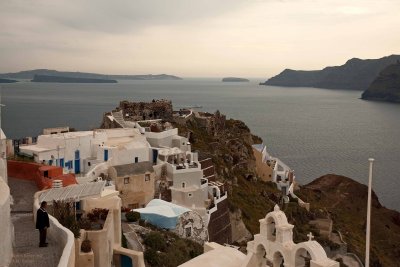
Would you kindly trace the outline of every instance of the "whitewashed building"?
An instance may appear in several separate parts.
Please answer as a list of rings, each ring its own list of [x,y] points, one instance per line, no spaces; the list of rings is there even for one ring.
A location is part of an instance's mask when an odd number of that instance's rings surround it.
[[[311,232],[309,235],[309,240],[297,244],[293,242],[293,231],[294,225],[289,224],[285,213],[275,206],[274,210],[266,215],[266,217],[260,220],[260,233],[254,236],[254,240],[247,243],[247,256],[236,249],[229,247],[225,247],[215,243],[205,243],[205,253],[179,266],[182,267],[198,267],[202,266],[219,267],[239,267],[270,266],[277,267],[281,266],[290,267],[306,266],[315,267],[339,267],[339,263],[328,258],[322,246],[316,241],[314,241]]]
[[[10,189],[7,183],[7,164],[5,156],[6,154],[6,137],[1,128],[0,130],[0,232],[2,236],[2,239],[0,243],[0,266],[8,266],[12,259],[13,254],[13,250],[12,246],[14,238],[14,230],[13,225],[11,221],[11,215],[10,202],[11,198],[10,193]]]
[[[200,214],[208,226],[208,224],[212,213],[218,210],[216,205],[227,198],[227,194],[223,190],[223,184],[216,182],[209,182],[207,178],[205,178],[199,161],[198,160],[198,154],[190,151],[183,151],[175,147],[176,148],[166,148],[159,150],[158,159],[158,165],[164,165],[166,169],[166,177],[168,181],[172,182],[172,186],[170,186],[172,203],[188,208]]]
[[[127,129],[100,129],[92,131],[85,131],[61,133],[42,135],[39,136],[35,145],[20,146],[20,152],[27,155],[33,156],[36,162],[64,167],[65,171],[77,174],[96,175],[94,171],[98,165],[103,165],[102,169],[106,170],[110,166],[149,161],[150,157],[150,146],[144,135],[140,133],[138,129],[131,128]]]

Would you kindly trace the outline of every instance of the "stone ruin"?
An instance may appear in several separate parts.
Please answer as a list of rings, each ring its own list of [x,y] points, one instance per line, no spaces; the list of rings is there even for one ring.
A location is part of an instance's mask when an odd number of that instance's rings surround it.
[[[163,99],[159,100],[154,100],[154,99],[150,102],[130,102],[126,100],[120,102],[119,107],[117,107],[115,111],[122,111],[125,120],[130,121],[152,120],[156,119],[160,119],[170,121],[173,119],[173,110],[172,101]]]

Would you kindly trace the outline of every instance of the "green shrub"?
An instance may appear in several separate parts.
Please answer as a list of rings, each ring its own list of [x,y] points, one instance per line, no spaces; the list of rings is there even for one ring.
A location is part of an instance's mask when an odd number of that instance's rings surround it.
[[[144,240],[144,244],[149,247],[157,251],[165,251],[167,245],[165,241],[163,236],[160,233],[156,232],[151,232],[145,236]]]
[[[140,213],[138,212],[132,211],[130,211],[125,214],[126,219],[130,222],[135,222],[139,220],[140,218]]]
[[[127,238],[126,237],[122,231],[121,229],[121,246],[124,248],[128,248]]]
[[[144,258],[147,263],[151,265],[149,266],[164,266],[165,262],[166,264],[165,257],[163,257],[163,254],[159,253],[155,250],[151,248],[147,248],[144,253]]]

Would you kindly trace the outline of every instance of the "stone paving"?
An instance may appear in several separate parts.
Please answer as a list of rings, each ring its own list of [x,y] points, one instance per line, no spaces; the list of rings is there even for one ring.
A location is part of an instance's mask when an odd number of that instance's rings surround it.
[[[123,233],[127,239],[128,247],[130,249],[137,251],[143,252],[143,248],[138,239],[136,234],[134,230],[132,229],[131,224],[124,222],[122,222],[122,229]]]
[[[38,248],[39,242],[39,234],[34,225],[32,209],[33,209],[33,195],[38,190],[34,182],[8,177],[8,181],[13,199],[12,212],[11,216],[14,226],[15,241],[14,248],[14,256],[10,265],[10,267],[28,267],[32,266],[49,267],[53,267],[57,266],[61,253],[62,248],[58,247],[56,241],[48,237],[49,247]]]

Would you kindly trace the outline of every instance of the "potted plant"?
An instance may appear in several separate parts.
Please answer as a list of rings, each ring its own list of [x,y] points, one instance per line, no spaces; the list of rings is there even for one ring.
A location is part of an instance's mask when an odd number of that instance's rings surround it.
[[[87,253],[91,252],[92,248],[91,246],[91,242],[87,237],[87,232],[86,235],[85,240],[82,241],[81,246],[81,252]]]

